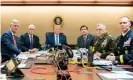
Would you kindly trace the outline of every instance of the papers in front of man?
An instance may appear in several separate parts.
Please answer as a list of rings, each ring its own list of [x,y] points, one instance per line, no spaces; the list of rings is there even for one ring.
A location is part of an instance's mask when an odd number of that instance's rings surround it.
[[[43,54],[47,54],[49,52],[47,51],[37,51],[39,52],[35,53],[32,54],[28,52],[25,52],[18,55],[17,57],[19,60],[28,59],[30,58],[35,59],[37,55],[38,56],[39,56]]]
[[[41,54],[47,54],[49,52],[47,51],[39,51],[36,53]]]
[[[97,73],[102,80],[133,80],[133,76],[128,74],[118,73]]]
[[[20,54],[16,57],[20,60],[32,58],[35,59],[36,58],[36,54],[28,54],[22,53]]]
[[[6,78],[6,74],[0,74],[0,80],[8,80]]]
[[[97,65],[101,66],[99,65],[105,66],[112,65],[112,61],[102,60],[93,60],[93,65],[99,66]]]

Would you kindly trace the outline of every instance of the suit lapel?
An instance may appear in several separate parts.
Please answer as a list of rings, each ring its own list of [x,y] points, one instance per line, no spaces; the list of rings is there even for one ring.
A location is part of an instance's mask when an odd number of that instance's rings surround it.
[[[84,45],[84,41],[83,34],[81,38],[81,43],[80,43],[83,47]]]
[[[26,38],[26,41],[28,46],[30,47],[30,41],[28,33],[25,34]]]
[[[50,40],[54,40],[52,41],[55,46],[55,38],[54,33],[51,37],[52,39]]]
[[[59,44],[61,44],[61,34],[59,34]]]
[[[10,30],[9,29],[8,33],[13,43],[14,43],[12,34]]]
[[[90,36],[91,35],[87,35],[86,42],[86,46],[89,41],[90,37]]]
[[[34,34],[33,37],[33,47],[34,49],[35,38]]]

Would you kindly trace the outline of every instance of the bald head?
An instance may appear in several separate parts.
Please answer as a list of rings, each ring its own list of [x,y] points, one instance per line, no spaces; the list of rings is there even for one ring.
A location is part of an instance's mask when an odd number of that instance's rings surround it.
[[[131,24],[130,19],[128,17],[124,16],[125,17],[121,17],[120,20],[120,26],[122,33],[126,33],[130,28]]]
[[[97,35],[100,36],[106,33],[107,33],[106,26],[107,25],[102,24],[98,24],[97,27],[96,31],[97,29]]]
[[[35,29],[35,25],[31,24],[28,26],[28,33],[32,35],[34,34]]]

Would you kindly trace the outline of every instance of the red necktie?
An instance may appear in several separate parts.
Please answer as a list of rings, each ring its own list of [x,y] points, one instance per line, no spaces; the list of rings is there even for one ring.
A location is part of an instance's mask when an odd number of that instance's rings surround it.
[[[14,46],[17,47],[16,38],[16,36],[14,34],[13,37]]]

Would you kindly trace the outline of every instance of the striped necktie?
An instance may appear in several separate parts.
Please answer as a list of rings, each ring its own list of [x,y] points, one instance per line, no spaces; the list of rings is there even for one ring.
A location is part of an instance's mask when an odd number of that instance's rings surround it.
[[[84,46],[86,49],[86,37],[85,36],[83,37],[84,41]]]
[[[17,48],[16,37],[14,34],[13,37],[14,46]]]

